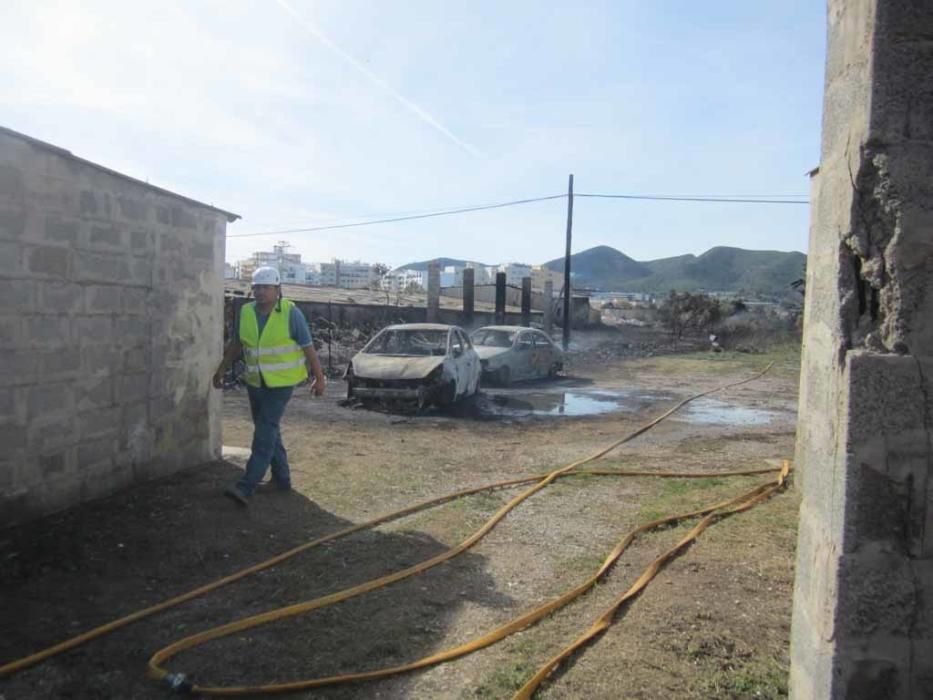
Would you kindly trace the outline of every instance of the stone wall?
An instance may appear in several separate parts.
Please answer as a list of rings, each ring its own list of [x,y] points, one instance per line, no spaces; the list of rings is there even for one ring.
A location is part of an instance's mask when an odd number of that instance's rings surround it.
[[[219,395],[208,386],[221,352],[224,245],[225,226],[235,216],[153,187],[75,157],[67,151],[0,128],[0,338],[0,521],[2,526],[112,492],[122,486],[220,456]]]
[[[830,0],[828,4],[828,42],[821,163],[814,178],[796,464],[802,494],[792,634],[791,696],[797,698],[933,698],[933,378],[933,40],[933,3],[913,0]]]

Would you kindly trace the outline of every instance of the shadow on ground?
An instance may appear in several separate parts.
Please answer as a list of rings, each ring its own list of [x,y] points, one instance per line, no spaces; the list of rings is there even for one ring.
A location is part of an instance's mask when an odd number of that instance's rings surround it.
[[[298,493],[257,495],[248,509],[236,506],[220,493],[241,471],[231,463],[221,462],[199,466],[44,519],[0,532],[0,663],[16,659],[106,622],[252,565],[308,540],[353,524],[319,508],[313,501]],[[510,609],[512,600],[496,591],[481,556],[467,553],[428,572],[342,604],[238,634],[179,655],[168,665],[205,685],[237,685],[279,682],[371,669],[408,662],[439,649],[453,617],[465,603]],[[389,533],[368,531],[310,550],[287,562],[125,628],[0,682],[0,697],[164,698],[169,692],[145,676],[145,664],[153,652],[180,638],[234,619],[320,596],[417,563],[448,548],[444,543],[417,533]],[[402,676],[390,680],[342,686],[288,696],[319,698],[406,697],[409,678]]]

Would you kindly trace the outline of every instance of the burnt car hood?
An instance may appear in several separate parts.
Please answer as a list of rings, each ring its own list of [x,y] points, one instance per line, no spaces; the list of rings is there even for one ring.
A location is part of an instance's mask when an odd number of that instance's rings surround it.
[[[481,359],[490,359],[497,356],[502,355],[513,349],[509,347],[505,348],[496,346],[486,346],[474,345],[475,350]]]
[[[364,378],[385,380],[400,379],[420,379],[424,378],[444,362],[444,356],[400,356],[367,354],[359,353],[352,360],[353,372],[355,376]]]

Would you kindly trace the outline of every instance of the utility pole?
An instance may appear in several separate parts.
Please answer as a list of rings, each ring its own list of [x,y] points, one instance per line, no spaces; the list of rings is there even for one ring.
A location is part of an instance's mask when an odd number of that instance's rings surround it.
[[[564,267],[564,302],[563,325],[563,347],[564,351],[568,351],[570,340],[571,306],[571,263],[570,259],[571,253],[572,226],[573,204],[573,174],[569,174],[567,213],[566,244]]]

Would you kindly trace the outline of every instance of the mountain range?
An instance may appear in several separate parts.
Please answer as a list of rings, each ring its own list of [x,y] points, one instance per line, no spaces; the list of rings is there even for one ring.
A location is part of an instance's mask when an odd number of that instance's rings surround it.
[[[730,247],[715,247],[698,256],[690,254],[648,261],[637,261],[610,246],[597,246],[570,256],[574,287],[605,291],[622,291],[664,294],[671,290],[686,291],[730,292],[754,295],[782,295],[789,292],[791,283],[804,276],[806,256],[801,252],[756,251]],[[441,269],[447,266],[463,266],[466,261],[450,258],[439,258]],[[562,272],[564,263],[563,257],[542,264],[549,269]],[[403,265],[403,269],[426,270],[430,260]]]

